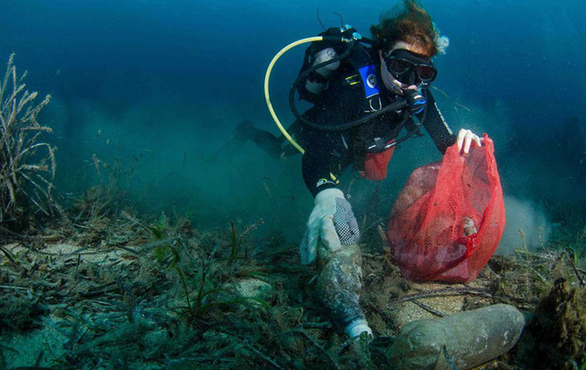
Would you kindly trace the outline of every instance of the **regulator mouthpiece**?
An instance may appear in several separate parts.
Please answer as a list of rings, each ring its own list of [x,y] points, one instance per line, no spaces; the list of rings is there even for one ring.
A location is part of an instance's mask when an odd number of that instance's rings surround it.
[[[404,91],[405,96],[410,110],[411,110],[412,114],[418,114],[424,111],[426,107],[426,99],[419,91],[410,89]]]

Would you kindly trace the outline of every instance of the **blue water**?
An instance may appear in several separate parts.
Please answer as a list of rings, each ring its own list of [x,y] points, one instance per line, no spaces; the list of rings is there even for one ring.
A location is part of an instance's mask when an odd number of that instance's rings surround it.
[[[222,151],[217,161],[206,160],[228,140],[237,122],[250,118],[258,126],[277,133],[266,109],[262,89],[265,69],[276,52],[291,41],[320,33],[321,27],[316,16],[318,9],[322,23],[328,27],[340,25],[338,14],[368,37],[368,27],[394,3],[389,1],[245,1],[158,1],[2,0],[0,4],[0,62],[15,51],[17,69],[29,71],[26,87],[54,97],[51,104],[43,113],[41,121],[55,129],[49,140],[58,146],[58,185],[61,192],[75,194],[106,179],[93,168],[92,154],[109,163],[119,159],[128,185],[151,210],[190,214],[201,227],[239,217],[249,224],[262,217],[268,220],[266,228],[280,230],[294,238],[299,238],[312,201],[300,178],[299,157],[276,163],[251,145]],[[443,113],[455,130],[464,127],[487,133],[494,138],[505,192],[536,210],[536,219],[548,223],[562,222],[560,207],[584,225],[586,165],[586,130],[582,113],[586,100],[586,47],[585,2],[572,0],[556,5],[549,1],[429,0],[423,2],[442,33],[451,38],[447,53],[435,59],[440,72],[434,85],[447,95],[436,93]],[[394,157],[389,178],[384,182],[388,207],[414,167],[441,158],[427,137],[404,146]],[[299,69],[303,51],[302,46],[285,55],[275,69],[271,86],[272,99],[283,121],[291,120],[287,105],[289,87]],[[579,123],[567,126],[563,123],[576,118]]]

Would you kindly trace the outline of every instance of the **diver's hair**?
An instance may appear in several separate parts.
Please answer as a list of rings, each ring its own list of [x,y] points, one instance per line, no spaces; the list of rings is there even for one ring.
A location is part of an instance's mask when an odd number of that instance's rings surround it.
[[[401,41],[415,45],[421,48],[425,53],[427,57],[432,57],[438,54],[440,45],[438,45],[439,35],[435,28],[431,18],[425,9],[415,0],[403,0],[403,7],[397,6],[392,10],[381,15],[379,24],[372,25],[370,29],[375,49],[386,51],[390,50],[397,42]]]

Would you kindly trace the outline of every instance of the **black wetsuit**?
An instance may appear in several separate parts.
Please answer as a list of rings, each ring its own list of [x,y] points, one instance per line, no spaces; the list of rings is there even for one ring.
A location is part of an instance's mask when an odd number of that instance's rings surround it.
[[[403,127],[403,111],[391,111],[366,121],[361,125],[342,131],[330,131],[313,128],[297,120],[287,130],[305,150],[302,162],[302,172],[306,186],[314,196],[322,190],[337,186],[331,179],[330,173],[338,177],[350,164],[359,170],[363,170],[365,157],[376,138],[385,144],[396,138]],[[395,101],[396,96],[388,91],[384,85],[380,76],[379,58],[372,49],[360,46],[347,58],[341,61],[340,65],[328,80],[328,86],[319,97],[310,100],[313,106],[302,115],[307,119],[318,125],[337,125],[353,121],[371,113],[366,111],[369,105],[378,105],[379,109]],[[440,113],[431,92],[426,89],[422,92],[427,100],[427,109],[417,116],[419,120],[423,118],[423,126],[430,135],[436,146],[442,153],[455,142],[455,137]],[[358,73],[356,69],[357,59],[363,64],[374,64],[380,100],[377,96],[376,103],[366,103],[365,89],[361,83],[356,83]],[[255,130],[251,137],[255,142],[273,156],[277,157],[293,153],[291,147],[284,150],[285,137],[277,138],[265,131]],[[409,118],[405,126],[408,130],[416,127],[413,119]],[[304,86],[305,81],[301,81],[300,86]]]
[[[306,151],[303,157],[302,166],[303,177],[307,187],[314,196],[321,190],[336,186],[332,181],[319,181],[323,179],[330,179],[330,172],[338,177],[349,165],[354,165],[356,169],[363,170],[365,156],[377,137],[382,143],[388,143],[400,134],[403,112],[392,111],[367,121],[359,126],[343,131],[328,131],[316,129],[298,122],[293,125],[296,137]],[[318,101],[304,115],[309,121],[322,125],[347,123],[369,114],[365,112],[365,103],[364,89],[361,84],[349,84],[349,77],[357,74],[356,68],[348,61],[344,60],[330,79],[328,88],[323,91]],[[440,113],[429,89],[422,93],[427,99],[427,109],[418,118],[425,116],[422,124],[433,140],[436,146],[442,153],[455,142],[455,137]],[[381,102],[383,107],[394,101],[394,95],[387,91],[380,76],[379,57],[373,57],[374,51],[361,47],[356,52],[369,57],[377,76]],[[414,127],[414,122],[410,117],[405,126],[409,129]],[[296,125],[301,125],[300,130]]]

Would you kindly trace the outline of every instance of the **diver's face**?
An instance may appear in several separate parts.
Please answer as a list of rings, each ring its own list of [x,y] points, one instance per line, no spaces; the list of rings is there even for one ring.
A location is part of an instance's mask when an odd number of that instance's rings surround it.
[[[421,81],[417,81],[413,83],[409,83],[401,82],[392,75],[385,60],[385,56],[388,56],[396,50],[405,50],[419,56],[426,54],[424,50],[418,46],[401,41],[399,41],[387,52],[383,54],[383,52],[379,50],[379,54],[381,69],[380,73],[385,87],[390,91],[398,95],[404,95],[404,90],[412,89],[416,90],[421,83]]]

